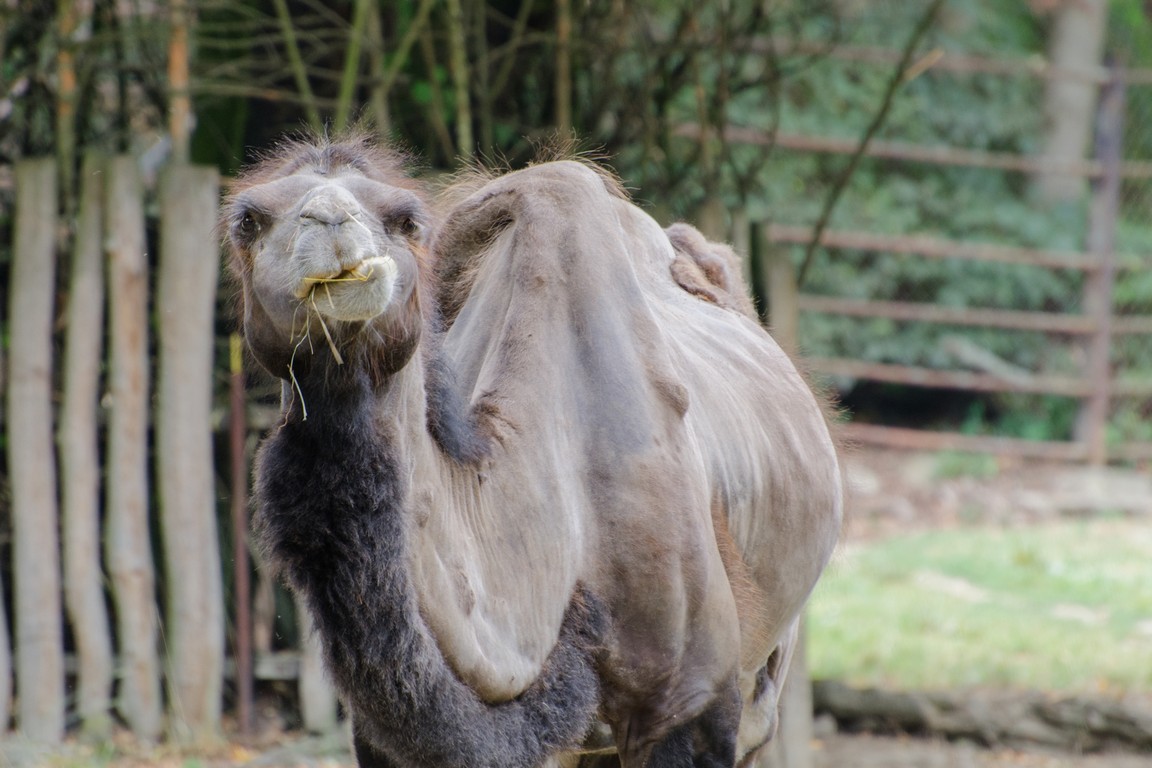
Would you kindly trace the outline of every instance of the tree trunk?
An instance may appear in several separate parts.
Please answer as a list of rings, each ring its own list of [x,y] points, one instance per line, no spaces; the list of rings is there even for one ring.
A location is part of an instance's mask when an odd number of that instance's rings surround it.
[[[113,656],[110,625],[105,603],[104,586],[105,580],[100,561],[100,464],[97,428],[103,341],[103,314],[105,290],[102,259],[104,159],[90,154],[83,164],[80,206],[73,248],[64,367],[64,395],[58,439],[62,476],[64,579],[65,600],[75,639],[78,668],[77,710],[85,734],[101,737],[109,734],[111,726],[110,710],[113,675]]]
[[[8,391],[8,468],[11,485],[11,515],[13,532],[16,672],[19,726],[24,736],[35,742],[55,744],[62,739],[64,724],[63,631],[61,613],[55,457],[52,430],[52,338],[57,212],[56,166],[52,158],[19,162],[16,167],[16,202],[15,245],[11,270],[10,317],[10,379]]]
[[[120,658],[119,710],[136,736],[153,741],[161,734],[162,711],[156,643],[157,613],[154,591],[154,568],[149,536],[148,479],[148,285],[142,187],[134,158],[120,155],[109,162],[106,213],[109,285],[110,390],[112,405],[108,429],[106,534],[106,556],[116,608]]]
[[[224,652],[223,591],[214,492],[211,421],[215,299],[219,268],[218,250],[213,237],[219,184],[216,169],[176,165],[167,170],[161,185],[161,242],[157,300],[159,333],[158,403],[156,417],[157,459],[161,528],[166,568],[166,622],[169,725],[174,738],[184,741],[209,741],[218,737]]]
[[[1064,0],[1056,10],[1049,33],[1048,56],[1050,65],[1057,69],[1077,72],[1079,76],[1059,73],[1047,80],[1045,100],[1047,126],[1044,142],[1043,156],[1052,163],[1065,164],[1083,160],[1091,138],[1097,91],[1097,84],[1083,76],[1100,65],[1107,19],[1107,0]],[[1085,187],[1084,179],[1067,173],[1042,173],[1035,178],[1036,190],[1041,199],[1051,202],[1072,202],[1080,199]]]

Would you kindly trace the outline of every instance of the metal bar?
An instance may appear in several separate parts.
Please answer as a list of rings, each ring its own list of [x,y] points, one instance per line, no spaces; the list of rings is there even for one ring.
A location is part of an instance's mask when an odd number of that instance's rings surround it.
[[[972,243],[919,235],[889,235],[853,230],[824,230],[819,243],[826,247],[917,255],[934,258],[953,258],[1085,271],[1095,270],[1099,265],[1090,255],[1079,252],[1035,249],[984,243]],[[771,243],[807,244],[812,237],[812,228],[803,226],[772,224],[768,236]]]
[[[1091,394],[1091,383],[1082,379],[1049,375],[1034,375],[1027,378],[1006,378],[988,374],[965,371],[933,369],[920,367],[860,361],[846,358],[805,357],[805,368],[818,373],[932,388],[955,389],[986,392],[1015,392],[1058,395],[1072,397],[1085,397]]]
[[[799,310],[819,313],[969,326],[989,327],[1082,335],[1094,333],[1096,329],[1093,319],[1080,315],[981,308],[954,308],[925,303],[863,300],[804,294],[798,298]]]
[[[236,669],[237,701],[237,723],[240,734],[251,734],[254,697],[250,574],[247,544],[248,520],[248,471],[246,449],[247,428],[245,408],[246,402],[241,335],[234,333],[230,337],[230,432],[232,540],[234,561],[234,578],[236,631],[234,653]]]
[[[842,433],[849,442],[854,442],[902,449],[932,451],[954,451],[1019,456],[1056,461],[1083,461],[1087,455],[1087,448],[1082,444],[1071,442],[1039,441],[993,436],[980,436],[854,423],[842,426]]]

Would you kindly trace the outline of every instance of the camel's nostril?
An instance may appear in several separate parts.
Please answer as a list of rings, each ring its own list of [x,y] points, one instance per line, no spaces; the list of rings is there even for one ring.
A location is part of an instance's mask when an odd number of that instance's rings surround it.
[[[327,205],[314,201],[301,209],[300,218],[303,223],[310,224],[319,224],[337,226],[349,220],[351,216],[344,208],[337,205]]]
[[[302,223],[317,223],[325,225],[338,226],[354,218],[359,209],[359,204],[351,194],[338,187],[329,187],[319,191],[304,202],[299,213]]]

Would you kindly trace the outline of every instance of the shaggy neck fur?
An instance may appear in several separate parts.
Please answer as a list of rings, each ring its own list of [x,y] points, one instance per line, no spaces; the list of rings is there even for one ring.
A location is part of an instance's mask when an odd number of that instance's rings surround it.
[[[418,360],[376,388],[366,371],[315,362],[309,375],[298,383],[309,414],[303,421],[297,405],[288,406],[285,422],[264,445],[258,459],[256,528],[272,559],[306,601],[324,645],[329,671],[354,715],[358,735],[400,766],[538,766],[550,753],[579,746],[595,717],[599,691],[592,655],[603,629],[601,611],[579,593],[569,606],[558,643],[548,659],[541,677],[517,699],[496,705],[483,702],[453,674],[422,619],[408,573],[408,441],[396,431],[410,421],[412,392],[423,392],[423,366]],[[450,401],[445,370],[437,369],[440,408]]]

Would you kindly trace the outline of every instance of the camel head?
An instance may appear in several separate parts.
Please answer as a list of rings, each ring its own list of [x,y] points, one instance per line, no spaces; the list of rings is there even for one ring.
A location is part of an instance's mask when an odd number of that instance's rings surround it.
[[[244,330],[251,350],[262,365],[279,378],[300,377],[338,363],[381,376],[402,368],[416,347],[421,329],[418,287],[430,214],[413,181],[405,175],[401,157],[358,137],[347,140],[289,143],[239,177],[223,209],[222,224],[226,231],[233,271],[241,282]]]

